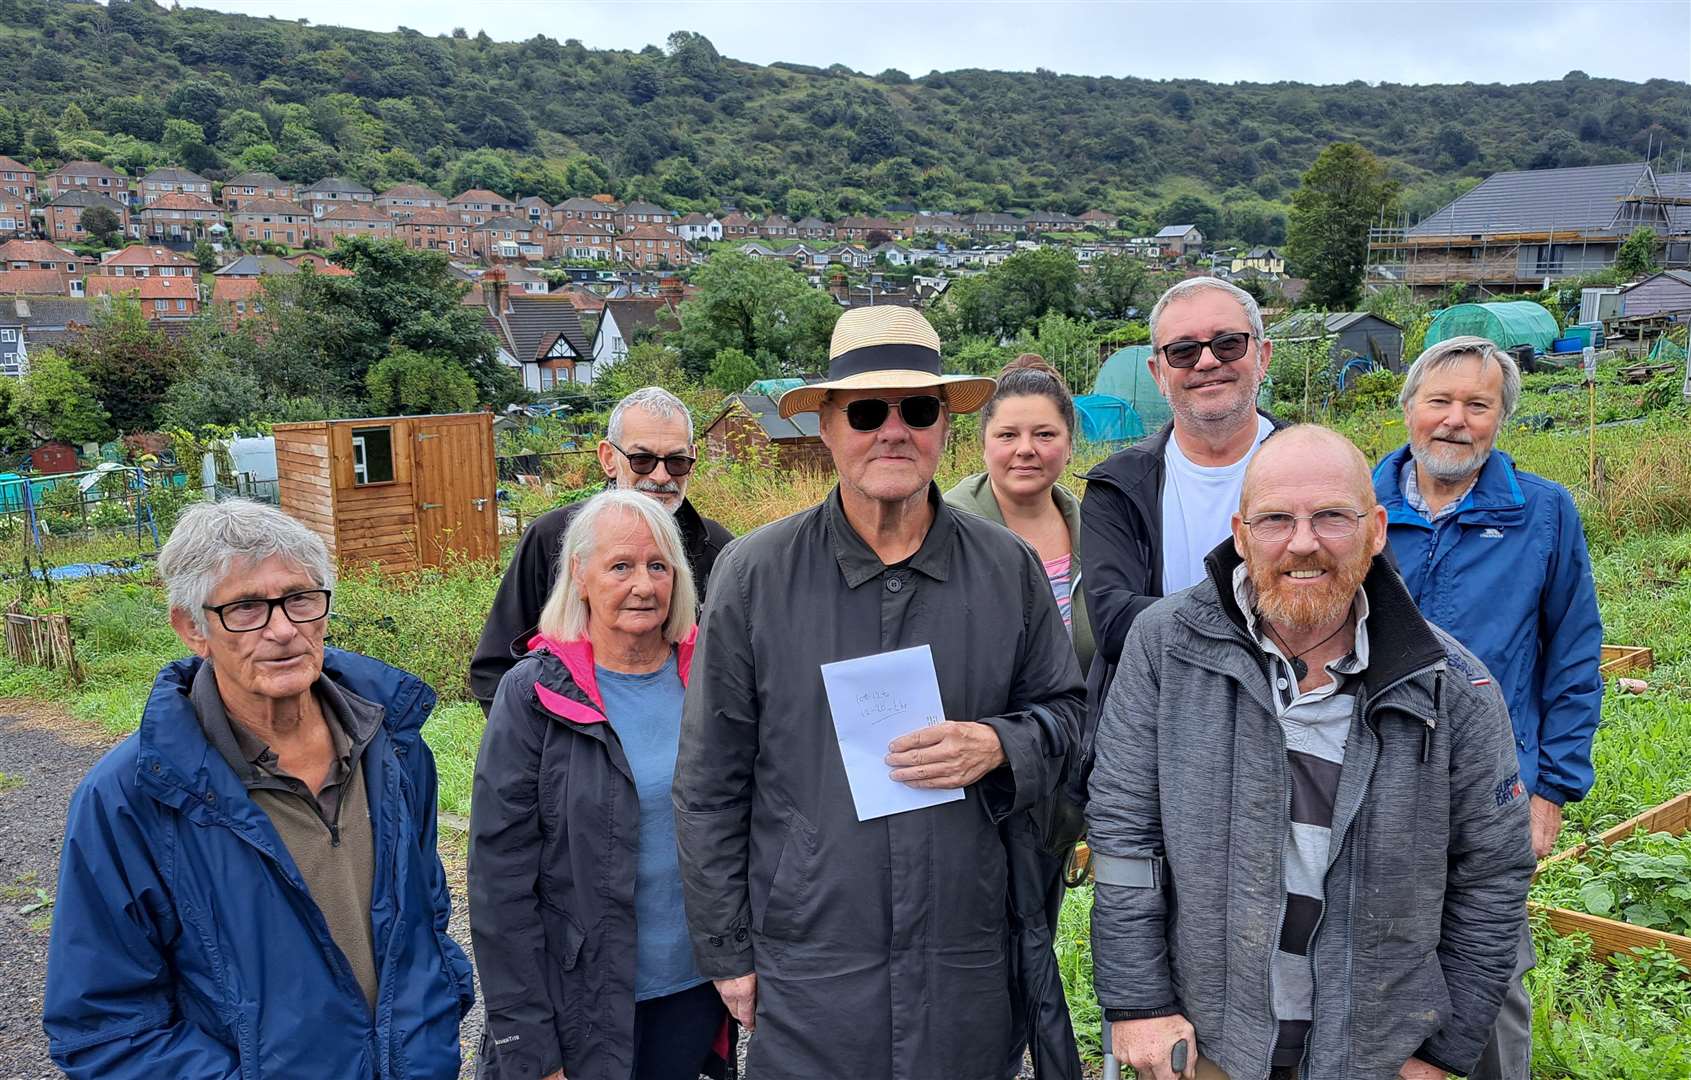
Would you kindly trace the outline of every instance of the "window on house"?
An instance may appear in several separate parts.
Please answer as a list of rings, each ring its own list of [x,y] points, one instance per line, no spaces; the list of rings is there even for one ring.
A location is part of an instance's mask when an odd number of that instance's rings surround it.
[[[187,301],[184,299],[176,299],[176,309],[180,312],[185,312],[187,309]]]
[[[384,426],[352,429],[352,440],[354,481],[356,486],[393,482],[395,478],[394,471],[392,441],[392,428]]]
[[[165,312],[168,308],[168,301],[161,299],[155,301],[155,311],[160,312]]]
[[[10,328],[0,329],[0,341],[9,342],[16,342],[18,330]]]

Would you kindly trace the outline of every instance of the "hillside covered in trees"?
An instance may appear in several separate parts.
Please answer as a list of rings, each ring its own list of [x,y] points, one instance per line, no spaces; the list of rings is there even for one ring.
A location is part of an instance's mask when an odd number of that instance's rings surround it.
[[[0,93],[0,153],[41,164],[91,157],[135,173],[168,161],[215,177],[254,168],[307,182],[338,173],[377,187],[414,179],[454,192],[473,185],[556,200],[603,191],[692,211],[734,204],[749,210],[825,216],[877,211],[892,201],[953,210],[1110,210],[1145,228],[1169,216],[1198,222],[1209,235],[1276,242],[1297,177],[1330,141],[1354,141],[1378,153],[1404,188],[1407,209],[1425,212],[1490,171],[1641,159],[1649,145],[1679,148],[1691,137],[1691,86],[1665,79],[1639,84],[1569,74],[1561,80],[1518,85],[1220,84],[966,70],[922,75],[744,63],[720,56],[707,37],[683,30],[639,52],[597,50],[543,33],[521,43],[498,43],[481,33],[379,33],[157,5],[150,0],[0,0],[0,61],[10,75]]]

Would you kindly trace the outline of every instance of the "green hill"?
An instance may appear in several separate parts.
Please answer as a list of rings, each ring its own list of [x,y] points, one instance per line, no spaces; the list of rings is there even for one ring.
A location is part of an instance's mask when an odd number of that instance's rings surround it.
[[[1570,74],[1561,80],[1517,85],[1220,84],[962,70],[920,76],[784,64],[757,66],[725,58],[701,35],[683,32],[638,53],[592,49],[543,36],[513,44],[465,34],[376,33],[121,0],[104,5],[66,0],[0,0],[0,61],[10,75],[0,93],[0,153],[47,164],[89,156],[135,172],[169,160],[217,178],[224,170],[265,169],[299,181],[340,173],[377,187],[412,178],[454,191],[472,185],[555,199],[605,190],[687,209],[713,209],[724,202],[796,216],[877,211],[892,201],[943,209],[1108,209],[1146,228],[1172,210],[1182,219],[1214,215],[1207,233],[1273,241],[1289,190],[1322,147],[1335,140],[1358,141],[1389,161],[1412,209],[1427,209],[1494,169],[1640,160],[1649,144],[1679,148],[1691,137],[1691,86],[1662,79],[1640,84]]]

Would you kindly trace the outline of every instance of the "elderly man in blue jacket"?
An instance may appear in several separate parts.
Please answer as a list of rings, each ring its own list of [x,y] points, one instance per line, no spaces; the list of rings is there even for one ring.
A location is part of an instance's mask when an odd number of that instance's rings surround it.
[[[1556,483],[1518,469],[1508,455],[1493,448],[1498,432],[1518,403],[1521,376],[1513,359],[1487,339],[1460,336],[1429,347],[1410,368],[1401,395],[1410,442],[1384,459],[1373,474],[1377,496],[1388,511],[1389,540],[1404,579],[1423,614],[1474,652],[1498,682],[1510,714],[1520,768],[1518,783],[1530,796],[1533,849],[1541,859],[1555,847],[1565,803],[1583,798],[1593,783],[1592,749],[1604,686],[1599,672],[1602,629],[1581,521],[1569,492]],[[1521,943],[1517,974],[1474,1080],[1526,1080],[1531,1060],[1531,1006],[1519,977],[1534,964],[1530,935]]]
[[[97,763],[71,800],[48,961],[44,1022],[54,1060],[74,1080],[259,1077],[353,1080],[456,1080],[460,1066],[457,1031],[473,999],[470,965],[448,934],[449,896],[436,846],[436,772],[419,730],[436,699],[417,677],[367,658],[323,646],[334,576],[324,543],[300,523],[267,505],[235,500],[195,506],[183,515],[159,557],[175,628],[196,657],[167,665],[156,680],[137,732]]]

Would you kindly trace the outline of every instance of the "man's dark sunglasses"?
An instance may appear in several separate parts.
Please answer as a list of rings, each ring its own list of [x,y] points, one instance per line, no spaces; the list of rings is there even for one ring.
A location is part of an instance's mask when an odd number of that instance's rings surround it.
[[[629,452],[614,443],[610,444],[626,458],[632,471],[638,475],[650,475],[656,468],[658,463],[662,461],[668,475],[674,477],[687,475],[696,461],[695,457],[682,454],[659,455],[647,452]]]
[[[280,607],[289,621],[297,624],[313,622],[328,615],[331,593],[327,588],[297,592],[274,598],[246,598],[219,605],[202,605],[204,610],[216,613],[225,630],[236,633],[254,632],[268,626],[276,608]]]
[[[850,428],[860,432],[876,431],[885,423],[893,407],[897,407],[904,424],[911,429],[925,429],[934,425],[941,416],[943,403],[939,397],[930,395],[919,395],[892,400],[869,398],[853,400],[844,407]]]
[[[1182,369],[1193,368],[1198,362],[1206,345],[1219,363],[1230,363],[1245,357],[1253,337],[1250,333],[1230,332],[1205,340],[1184,339],[1171,342],[1162,347],[1163,355],[1169,366]]]

